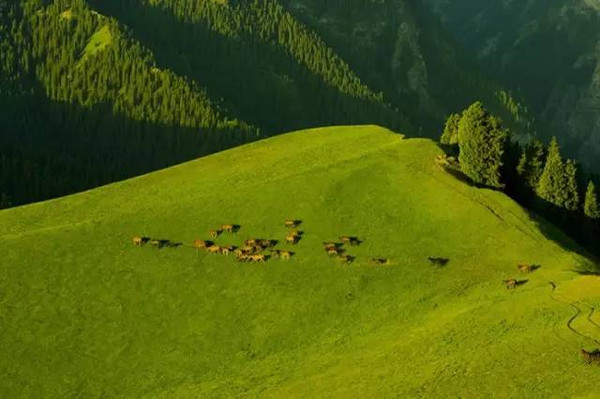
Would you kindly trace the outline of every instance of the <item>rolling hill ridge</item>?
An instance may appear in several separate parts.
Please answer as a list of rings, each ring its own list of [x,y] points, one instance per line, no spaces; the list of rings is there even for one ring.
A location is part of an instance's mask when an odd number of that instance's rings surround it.
[[[244,396],[292,397],[321,396],[363,397],[368,396],[588,396],[594,391],[599,369],[582,362],[579,348],[593,349],[600,339],[599,316],[594,310],[600,303],[600,278],[579,273],[594,270],[590,261],[570,250],[576,246],[551,225],[534,217],[500,192],[471,187],[433,162],[442,151],[429,139],[409,139],[377,126],[343,126],[290,133],[250,144],[147,175],[67,197],[0,212],[0,239],[4,256],[0,278],[1,347],[6,348],[0,362],[0,395],[205,397]],[[287,230],[283,223],[288,218],[302,219],[303,238],[296,246],[277,245],[295,252],[291,260],[271,259],[264,264],[238,263],[233,256],[213,255],[191,248],[194,239],[207,238],[209,230],[228,222],[242,225],[237,234],[222,233],[216,244],[241,246],[244,239],[255,237],[283,240]],[[357,259],[348,265],[326,256],[322,242],[353,234],[363,242],[346,250]],[[130,240],[137,234],[184,244],[175,248],[137,247]],[[522,276],[515,267],[523,262],[542,266],[536,272]],[[501,281],[513,278],[526,282],[509,291]],[[390,265],[371,265],[370,257],[387,257]],[[429,256],[449,259],[444,267],[429,263]],[[572,303],[582,311],[576,316]]]

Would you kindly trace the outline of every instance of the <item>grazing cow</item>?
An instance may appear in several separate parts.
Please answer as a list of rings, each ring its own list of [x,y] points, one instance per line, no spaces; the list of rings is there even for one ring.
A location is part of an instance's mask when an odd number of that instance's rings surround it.
[[[223,224],[220,229],[224,232],[230,233],[234,233],[237,229],[237,226],[232,224]]]
[[[213,243],[209,241],[201,240],[195,240],[193,244],[194,248],[198,250],[207,248],[208,247],[212,245],[213,245]]]
[[[531,273],[537,270],[540,266],[536,265],[532,265],[522,264],[517,266],[519,271],[522,273]]]
[[[207,252],[211,254],[216,254],[221,253],[221,247],[217,245],[213,245],[206,248]]]
[[[300,220],[286,220],[285,223],[285,227],[289,228],[293,228],[298,226],[302,223],[301,222]]]
[[[371,263],[378,265],[389,265],[390,262],[389,259],[383,258],[372,258],[371,261]]]
[[[236,249],[236,247],[231,245],[227,245],[229,246],[225,246],[221,247],[221,254],[225,255],[229,255],[230,253],[235,251]]]
[[[296,244],[299,242],[300,238],[299,234],[295,233],[291,233],[293,234],[290,234],[285,237],[286,243],[291,244]]]
[[[592,352],[589,352],[583,349],[581,349],[581,355],[584,360],[588,363],[598,363],[600,366],[600,350],[597,349]]]
[[[290,251],[280,250],[271,250],[272,256],[276,258],[280,258],[281,259],[286,260],[290,259],[293,255],[294,253]]]
[[[150,240],[150,245],[160,248],[162,248],[163,243],[162,240],[152,239],[154,240]]]
[[[361,242],[360,241],[357,237],[349,236],[341,236],[343,237],[339,237],[340,241],[345,244],[347,244],[353,246],[360,245]]]
[[[336,248],[340,246],[338,243],[332,242],[323,242],[323,244],[326,250],[332,248]]]
[[[210,230],[209,235],[211,238],[215,239],[219,237],[222,232],[222,230],[218,229],[216,230]]]
[[[505,285],[507,289],[513,289],[517,287],[518,283],[516,279],[509,279],[507,280],[503,280],[503,282]]]
[[[336,246],[332,246],[334,247],[330,247],[326,248],[326,253],[330,256],[334,256],[342,254],[344,251],[344,250]]]
[[[253,239],[248,239],[244,241],[244,244],[247,246],[251,246],[256,245],[257,241],[257,239],[251,238]]]
[[[237,258],[238,262],[248,262],[250,259],[250,255],[244,254],[240,254],[242,255],[238,255]]]
[[[450,260],[446,258],[436,257],[428,257],[428,261],[433,264],[433,265],[442,267],[448,264]]]
[[[344,263],[349,264],[353,262],[355,258],[353,256],[347,255],[338,255],[337,258],[340,261]]]
[[[254,263],[256,263],[261,262],[262,263],[266,262],[267,258],[267,256],[263,254],[256,254],[254,255],[249,255],[249,260]]]
[[[260,240],[259,245],[266,249],[266,248],[270,248],[275,246],[279,243],[278,242],[277,240],[263,239],[264,240]]]
[[[133,244],[137,246],[142,246],[145,242],[144,238],[143,238],[139,236],[134,236],[133,239]]]

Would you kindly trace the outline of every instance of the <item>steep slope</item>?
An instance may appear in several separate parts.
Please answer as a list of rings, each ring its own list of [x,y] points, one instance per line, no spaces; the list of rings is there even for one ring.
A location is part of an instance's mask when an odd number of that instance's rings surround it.
[[[575,273],[588,262],[545,237],[564,240],[553,227],[532,217],[501,193],[470,187],[435,165],[434,158],[441,152],[434,143],[423,139],[407,139],[381,128],[367,126],[319,129],[285,135],[237,148],[152,174],[61,199],[0,212],[1,273],[0,396],[85,396],[222,397],[259,396],[280,397],[363,397],[584,396],[594,393],[600,370],[579,360],[579,347],[592,349],[600,335],[598,315],[589,311],[600,304],[600,279]],[[198,252],[187,245],[175,248],[135,247],[130,241],[136,233],[189,244],[223,223],[240,223],[238,234],[224,234],[216,241],[238,245],[247,237],[283,239],[285,218],[299,218],[304,235],[290,261],[270,260],[264,264],[236,263],[235,258]],[[347,249],[357,260],[348,266],[327,257],[321,243],[344,234],[357,235],[364,243]],[[519,277],[515,265],[525,262],[542,265],[534,274]],[[501,284],[507,277],[530,280],[512,292]],[[576,311],[568,303],[576,301],[583,313],[569,325],[584,336],[572,333],[566,323]],[[431,256],[449,258],[446,267],[432,266],[426,259]],[[390,265],[373,266],[369,257],[389,257]]]
[[[438,12],[444,23],[466,47],[470,49],[492,68],[499,71],[508,86],[520,91],[527,100],[533,113],[545,126],[541,133],[546,137],[556,134],[567,147],[569,153],[598,171],[600,167],[600,87],[600,19],[598,1],[575,0],[566,2],[557,0],[503,1],[499,0],[487,1],[462,0],[450,2],[435,0],[422,0]]]
[[[511,113],[498,95],[504,90],[491,76],[487,76],[471,56],[440,27],[439,22],[415,0],[349,1],[283,0],[292,13],[313,29],[362,76],[367,84],[376,91],[381,91],[387,100],[412,117],[420,131],[420,136],[435,134],[449,113],[464,108],[476,99],[484,101],[518,131],[523,132],[523,127],[530,120],[525,112]]]
[[[501,88],[479,74],[432,20],[410,0],[330,2],[267,0],[254,1],[172,0],[23,0],[4,5],[0,27],[0,104],[4,111],[0,116],[0,208],[59,196],[161,168],[263,137],[312,126],[374,123],[411,134],[435,136],[446,115],[477,99],[483,99],[508,122],[524,117],[508,111],[497,95]]]

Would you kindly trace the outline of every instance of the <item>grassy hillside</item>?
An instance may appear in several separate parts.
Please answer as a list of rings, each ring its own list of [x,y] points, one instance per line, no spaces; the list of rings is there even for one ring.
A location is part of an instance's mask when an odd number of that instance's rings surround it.
[[[590,310],[600,305],[600,278],[575,273],[588,262],[545,236],[526,212],[501,193],[473,188],[440,169],[433,160],[441,152],[432,141],[403,138],[379,127],[367,126],[309,130],[261,141],[152,174],[61,199],[0,212],[0,240],[3,257],[0,275],[0,348],[0,396],[260,397],[566,397],[594,397],[600,368],[582,363],[579,348],[594,349],[600,339],[600,316]],[[225,234],[216,241],[238,245],[249,236],[284,240],[286,218],[301,218],[304,236],[290,261],[272,260],[264,264],[237,263],[234,258],[197,252],[188,245],[196,238],[207,238],[208,230],[228,222],[242,225],[238,234]],[[357,261],[345,266],[324,255],[322,242],[345,234],[358,236],[364,244],[348,249]],[[177,248],[136,247],[131,243],[134,234],[169,239],[187,244]],[[541,264],[540,270],[522,277],[516,272],[517,263]],[[509,291],[501,283],[508,278],[529,279],[528,283]],[[445,267],[434,267],[427,260],[431,255],[451,260]],[[373,266],[368,260],[373,256],[390,258],[390,266]],[[567,322],[576,313],[571,301],[583,312],[570,324],[577,334],[567,328]],[[560,234],[542,222],[545,233],[560,238]]]

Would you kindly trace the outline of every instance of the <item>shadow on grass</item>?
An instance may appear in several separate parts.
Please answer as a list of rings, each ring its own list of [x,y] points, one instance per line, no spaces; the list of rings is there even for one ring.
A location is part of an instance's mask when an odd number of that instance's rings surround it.
[[[544,236],[566,250],[577,254],[587,260],[574,266],[573,270],[583,275],[589,275],[600,276],[600,245],[598,245],[600,229],[597,223],[572,214],[541,199],[530,193],[525,199],[506,191],[502,191],[506,195],[522,206],[527,213],[529,218]],[[496,191],[500,191],[477,185],[456,166],[451,165],[443,167],[445,171],[456,179],[473,187],[488,189]],[[443,145],[437,146],[451,155],[455,155],[453,149]],[[502,219],[496,212],[488,207],[495,216]]]

